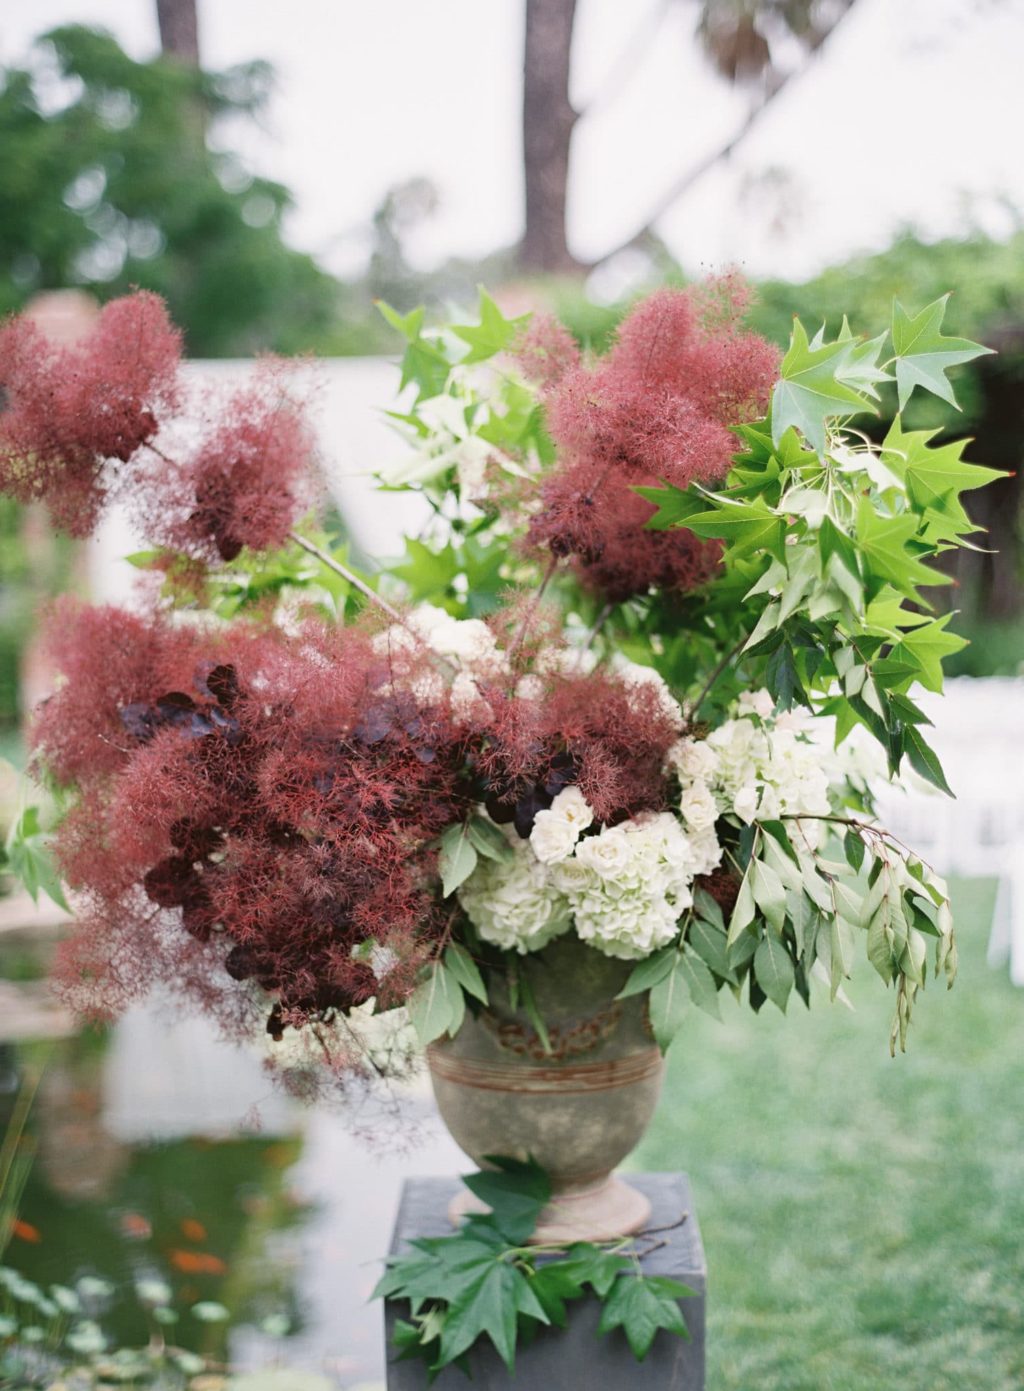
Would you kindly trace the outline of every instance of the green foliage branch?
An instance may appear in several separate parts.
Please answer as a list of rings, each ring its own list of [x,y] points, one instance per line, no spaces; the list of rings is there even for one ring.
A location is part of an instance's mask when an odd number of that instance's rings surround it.
[[[604,1335],[620,1328],[638,1362],[646,1358],[660,1329],[688,1339],[689,1335],[677,1301],[696,1292],[676,1279],[644,1273],[640,1258],[662,1245],[654,1232],[603,1243],[532,1244],[529,1240],[551,1195],[550,1179],[536,1162],[489,1155],[490,1169],[462,1177],[469,1190],[490,1209],[467,1217],[455,1235],[414,1240],[406,1251],[388,1257],[386,1270],[374,1290],[374,1297],[408,1302],[409,1316],[396,1322],[394,1337],[400,1360],[417,1358],[425,1362],[430,1382],[450,1363],[469,1373],[468,1356],[472,1348],[488,1337],[511,1374],[518,1346],[529,1344],[542,1327],[565,1327],[568,1317],[567,1304],[591,1295],[603,1305],[598,1331]]]

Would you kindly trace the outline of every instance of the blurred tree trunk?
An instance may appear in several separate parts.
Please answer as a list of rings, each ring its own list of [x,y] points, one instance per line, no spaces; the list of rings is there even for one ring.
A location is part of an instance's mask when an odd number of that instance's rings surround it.
[[[577,0],[526,0],[522,131],[526,213],[524,235],[517,252],[521,270],[536,273],[580,273],[629,248],[659,246],[655,225],[713,166],[730,156],[786,87],[806,73],[857,0],[698,0],[695,38],[708,62],[730,85],[750,87],[754,95],[747,117],[725,143],[696,162],[688,161],[631,236],[586,266],[572,255],[567,243],[565,222],[571,139],[577,122],[616,98],[638,71],[644,57],[657,38],[665,15],[683,0],[651,0],[640,7],[639,21],[607,77],[581,111],[574,108],[569,95],[571,55]],[[784,66],[776,66],[775,43]]]
[[[560,273],[576,271],[580,268],[569,250],[566,237],[566,207],[570,143],[577,116],[568,96],[572,36],[577,0],[526,0],[522,131],[525,189],[525,232],[518,252],[521,267],[528,272]]]
[[[162,53],[194,67],[199,67],[198,18],[196,0],[156,0],[156,6]]]
[[[988,535],[974,538],[983,549],[958,553],[957,576],[964,596],[959,602],[978,617],[1003,621],[1019,618],[1024,608],[1024,588],[1022,584],[1022,537],[1024,490],[1024,445],[1021,438],[1021,375],[1024,368],[1024,326],[1002,325],[984,335],[984,341],[997,350],[994,356],[981,359],[974,365],[981,390],[977,445],[972,456],[989,466],[1006,470],[1008,476],[990,484],[971,497],[970,514]]]

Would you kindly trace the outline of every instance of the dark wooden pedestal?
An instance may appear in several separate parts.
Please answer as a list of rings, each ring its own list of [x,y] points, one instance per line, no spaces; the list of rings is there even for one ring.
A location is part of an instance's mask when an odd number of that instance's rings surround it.
[[[628,1174],[628,1181],[649,1196],[652,1204],[650,1228],[667,1228],[656,1236],[666,1243],[642,1259],[644,1273],[669,1276],[696,1290],[696,1296],[683,1299],[680,1306],[691,1336],[690,1341],[660,1330],[644,1363],[636,1362],[621,1330],[599,1335],[600,1303],[593,1297],[569,1304],[569,1321],[566,1329],[542,1329],[531,1345],[518,1351],[515,1372],[510,1375],[489,1341],[474,1348],[470,1356],[471,1381],[457,1368],[448,1368],[432,1383],[436,1391],[507,1391],[511,1388],[534,1388],[539,1391],[703,1391],[705,1383],[705,1319],[706,1263],[688,1178],[682,1173]],[[391,1248],[396,1253],[415,1238],[450,1234],[447,1205],[459,1186],[458,1179],[425,1178],[408,1180],[404,1186]],[[407,1315],[407,1305],[388,1300],[385,1305],[385,1332],[388,1358],[387,1391],[417,1391],[428,1386],[425,1370],[419,1361],[393,1362],[390,1335],[395,1319]],[[684,1212],[688,1216],[679,1226],[672,1226]]]

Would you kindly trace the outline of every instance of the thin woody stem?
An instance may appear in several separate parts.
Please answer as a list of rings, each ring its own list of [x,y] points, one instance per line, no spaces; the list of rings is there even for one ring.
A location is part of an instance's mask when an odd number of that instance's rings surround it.
[[[419,645],[430,651],[437,663],[455,673],[460,669],[445,657],[432,651],[428,642],[408,622],[400,612],[362,580],[357,574],[307,538],[294,531],[288,531],[289,539],[315,557],[324,565],[345,579],[369,600],[384,612],[413,637]]]
[[[522,620],[511,645],[508,650],[509,658],[513,657],[524,640],[535,612],[545,592],[558,564],[558,556],[551,555],[547,568],[532,602],[526,612]]]
[[[588,653],[597,635],[610,615],[615,606],[612,601],[608,601],[602,608],[589,632],[582,649],[583,653]]]
[[[288,535],[289,539],[316,558],[324,565],[346,580],[369,600],[390,616],[396,622],[405,627],[409,627],[400,612],[378,594],[353,571],[314,543],[295,531],[289,531]]]
[[[698,695],[687,710],[687,721],[692,721],[718,679],[732,660],[740,653],[748,641],[747,637],[742,637],[721,659],[714,668]]]

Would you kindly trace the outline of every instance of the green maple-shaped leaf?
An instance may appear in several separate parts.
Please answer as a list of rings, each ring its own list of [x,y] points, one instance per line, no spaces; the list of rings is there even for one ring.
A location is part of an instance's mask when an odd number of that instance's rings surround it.
[[[942,512],[965,491],[976,489],[1005,476],[1001,471],[965,461],[961,456],[969,441],[962,439],[931,447],[938,430],[903,432],[901,420],[896,416],[882,446],[882,456],[887,465],[903,477],[910,497],[915,506],[922,510],[930,507]]]
[[[545,1171],[532,1160],[521,1161],[502,1156],[487,1156],[488,1162],[494,1164],[496,1168],[464,1176],[464,1181],[472,1193],[491,1208],[488,1221],[513,1245],[525,1241],[534,1230],[541,1212],[551,1196],[551,1184]]]
[[[689,516],[684,524],[697,535],[704,538],[720,538],[726,542],[733,556],[766,551],[783,560],[786,528],[785,520],[760,498],[753,501],[736,501],[727,497],[719,497],[714,508]]]
[[[619,1275],[630,1268],[630,1260],[620,1253],[603,1249],[592,1244],[580,1242],[570,1246],[563,1260],[559,1262],[560,1269],[583,1285],[589,1284],[599,1298],[605,1299]]]
[[[440,552],[436,552],[413,536],[405,540],[407,558],[400,564],[391,566],[391,573],[403,580],[409,587],[410,598],[418,601],[442,594],[448,589],[459,568],[457,558],[449,541]]]
[[[443,393],[452,366],[444,353],[437,345],[422,337],[417,337],[406,349],[401,365],[400,391],[411,383],[416,385],[418,402],[438,396]]]
[[[861,341],[854,336],[845,315],[836,342],[849,344],[847,354],[840,374],[843,381],[877,397],[878,393],[876,389],[878,382],[892,381],[892,376],[878,365],[878,359],[889,335],[883,333],[872,339]]]
[[[771,407],[772,437],[775,444],[780,443],[787,429],[795,426],[816,450],[823,451],[825,446],[825,421],[833,417],[846,417],[874,409],[870,401],[844,378],[844,370],[851,366],[852,339],[811,347],[801,321],[795,318],[791,343],[780,369],[781,378],[774,388]],[[863,361],[852,366],[855,377],[863,377]]]
[[[943,683],[942,662],[944,658],[963,649],[966,645],[966,641],[954,633],[947,631],[946,626],[953,615],[946,614],[939,618],[930,620],[903,635],[900,642],[893,648],[889,658],[897,662],[903,661],[916,666],[920,683],[930,690],[940,693]]]
[[[968,362],[992,351],[969,340],[941,334],[941,326],[949,296],[948,294],[929,305],[914,317],[909,316],[898,301],[894,301],[891,330],[896,359],[895,367],[900,410],[904,408],[917,385],[959,409],[952,387],[945,375],[949,368]]]
[[[690,1337],[677,1300],[695,1292],[688,1287],[666,1277],[620,1276],[613,1287],[604,1308],[599,1326],[599,1332],[606,1333],[618,1327],[622,1327],[635,1358],[642,1361],[650,1349],[658,1330],[664,1328],[685,1338]]]
[[[698,493],[682,489],[667,483],[664,487],[642,486],[634,487],[634,491],[659,508],[645,523],[646,529],[663,530],[685,524],[690,516],[704,511],[707,505],[706,499]]]
[[[464,365],[486,360],[509,347],[519,330],[530,318],[529,314],[507,320],[495,302],[481,285],[479,289],[480,305],[480,323],[476,325],[454,325],[452,329],[455,335],[469,345],[470,350],[461,361]]]
[[[37,807],[28,806],[12,827],[5,846],[0,846],[0,865],[6,852],[6,868],[21,882],[34,901],[38,901],[38,895],[41,890],[62,909],[70,911],[49,849],[48,838],[41,829]]]
[[[556,1260],[539,1266],[529,1278],[532,1291],[543,1307],[551,1323],[558,1327],[565,1327],[568,1317],[566,1301],[581,1297],[584,1292],[582,1283],[563,1261]]]
[[[439,1363],[443,1365],[453,1361],[466,1351],[484,1334],[488,1335],[510,1372],[514,1362],[517,1318],[521,1313],[546,1324],[551,1320],[522,1272],[504,1260],[493,1258],[482,1266],[478,1277],[451,1304],[441,1334]]]
[[[386,302],[378,299],[375,304],[378,311],[390,326],[403,336],[408,342],[412,343],[420,337],[425,317],[425,308],[420,305],[404,316]]]
[[[917,535],[918,518],[910,512],[895,516],[885,516],[875,510],[868,498],[862,496],[859,502],[856,521],[856,540],[874,594],[880,591],[883,581],[914,598],[917,585],[935,585],[943,582],[942,575],[923,564],[907,546]]]

